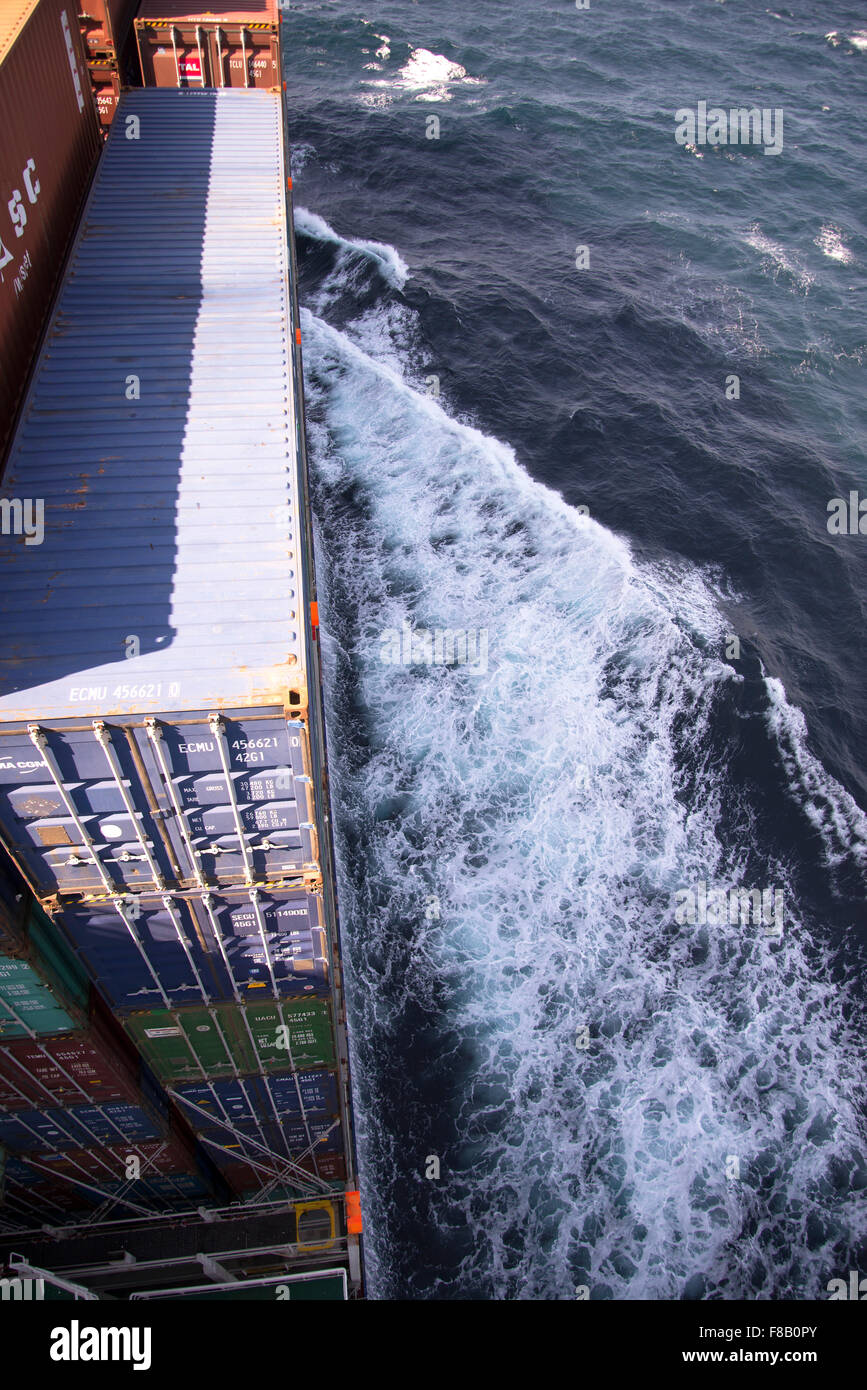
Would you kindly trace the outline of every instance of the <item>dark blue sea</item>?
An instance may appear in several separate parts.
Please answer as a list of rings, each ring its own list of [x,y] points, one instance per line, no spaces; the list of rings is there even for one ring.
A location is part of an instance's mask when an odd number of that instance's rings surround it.
[[[318,568],[369,1295],[379,1299],[827,1299],[828,1280],[867,1270],[866,1020],[867,536],[858,534],[857,499],[867,496],[867,317],[864,129],[867,122],[867,10],[846,0],[772,8],[753,0],[555,0],[545,5],[453,0],[304,0],[283,11]],[[699,106],[782,111],[782,143],[678,140],[675,112]],[[469,633],[477,660],[435,660],[418,633]],[[829,531],[829,502],[856,492],[854,534]],[[775,920],[741,909],[764,891]]]

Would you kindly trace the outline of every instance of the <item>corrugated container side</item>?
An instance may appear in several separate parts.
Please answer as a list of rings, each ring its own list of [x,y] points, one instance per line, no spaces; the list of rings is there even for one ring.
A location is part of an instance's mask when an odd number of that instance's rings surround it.
[[[16,36],[8,18],[0,18],[0,126],[3,136],[0,157],[0,348],[4,365],[0,380],[0,460],[3,453],[99,148],[99,129],[89,92],[85,57],[71,0],[40,0]],[[10,544],[8,535],[0,534],[0,547]]]
[[[174,725],[183,711],[196,712],[226,746],[221,711],[262,709],[303,721],[307,705],[304,632],[307,616],[295,547],[300,528],[293,397],[286,311],[288,263],[281,102],[276,93],[190,90],[125,92],[113,124],[7,463],[4,495],[42,499],[45,530],[40,544],[7,546],[0,588],[0,620],[9,637],[0,660],[0,719],[6,728],[73,718],[84,720],[153,716]]]
[[[212,1156],[223,1178],[231,1190],[238,1195],[249,1195],[261,1188],[263,1181],[262,1173],[227,1150],[222,1153],[213,1149]],[[301,1160],[298,1166],[313,1177],[317,1176],[338,1190],[346,1183],[346,1163],[343,1154],[328,1155],[324,1154],[317,1159],[315,1167],[311,1156]],[[277,1187],[269,1192],[269,1200],[291,1200],[298,1196],[298,1188],[287,1185]]]

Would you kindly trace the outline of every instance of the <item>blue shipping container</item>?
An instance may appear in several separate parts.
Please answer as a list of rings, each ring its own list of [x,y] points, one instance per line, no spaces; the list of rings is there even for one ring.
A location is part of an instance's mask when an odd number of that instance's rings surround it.
[[[16,856],[46,893],[184,888],[296,879],[319,861],[313,798],[308,686],[312,647],[295,388],[282,105],[279,92],[193,89],[132,91],[121,98],[16,431],[1,491],[14,525],[0,543],[0,825]]]
[[[279,893],[240,891],[182,898],[142,896],[119,903],[108,901],[67,907],[63,914],[64,927],[114,1008],[120,1012],[206,1003],[255,1002],[328,993],[328,965],[320,895],[301,891]]]

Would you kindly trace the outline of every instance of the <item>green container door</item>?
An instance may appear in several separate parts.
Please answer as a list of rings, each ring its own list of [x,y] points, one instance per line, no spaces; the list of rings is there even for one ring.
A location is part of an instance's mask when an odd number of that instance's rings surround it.
[[[33,1034],[43,1036],[72,1032],[84,1025],[83,1013],[77,1017],[73,1015],[26,961],[0,956],[0,1040],[25,1038]]]
[[[234,1007],[228,1010],[217,1007],[212,1012],[204,1008],[186,1008],[175,1011],[155,1010],[129,1016],[123,1019],[124,1026],[159,1078],[164,1081],[189,1080],[198,1078],[232,1076],[236,1070],[245,1070],[244,1058],[232,1056],[233,1031],[227,1028],[227,1013],[235,1012]]]
[[[328,1002],[317,1000],[304,1000],[275,1005],[252,1005],[243,1009],[234,1005],[219,1005],[211,1009],[191,1007],[172,1011],[154,1010],[124,1017],[125,1028],[160,1079],[167,1082],[208,1078],[317,1067],[334,1070],[335,1052]]]
[[[334,1036],[331,1021],[330,1004],[326,1001],[309,999],[284,1003],[279,1006],[275,1004],[250,1005],[246,1011],[258,1054],[258,1062],[266,1072],[318,1067],[333,1071],[336,1065]]]

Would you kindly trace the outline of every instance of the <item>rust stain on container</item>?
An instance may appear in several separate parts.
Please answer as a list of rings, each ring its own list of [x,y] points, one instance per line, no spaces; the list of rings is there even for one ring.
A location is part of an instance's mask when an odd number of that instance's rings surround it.
[[[223,10],[201,12],[188,3],[177,3],[173,0],[143,0],[135,20],[135,28],[144,85],[164,87],[233,87],[278,90],[282,81],[279,42],[280,14],[278,0],[254,0]]]
[[[99,150],[99,130],[88,86],[87,66],[74,7],[63,0],[38,0],[0,8],[0,129],[3,133],[0,160],[0,344],[4,368],[0,380],[0,459],[5,451],[17,407],[21,401],[33,357]]]

